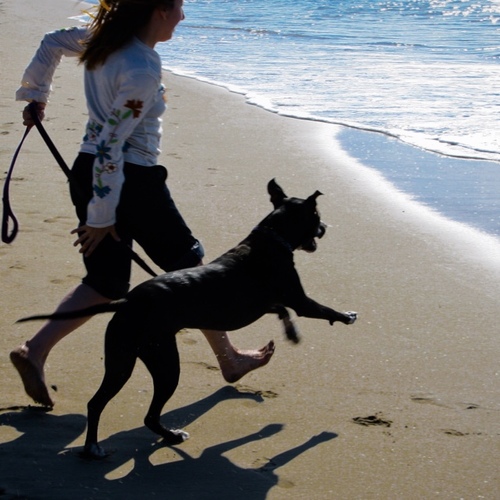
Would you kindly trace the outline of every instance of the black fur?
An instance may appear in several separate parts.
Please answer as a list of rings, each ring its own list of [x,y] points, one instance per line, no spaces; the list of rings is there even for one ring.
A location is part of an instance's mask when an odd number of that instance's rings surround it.
[[[35,319],[61,319],[91,315],[106,312],[116,312],[107,328],[105,340],[105,374],[101,386],[88,404],[88,424],[85,453],[94,458],[105,456],[105,452],[98,445],[98,426],[100,415],[107,404],[121,389],[131,375],[137,358],[142,360],[151,374],[154,382],[154,395],[145,419],[146,426],[163,437],[169,444],[178,444],[189,436],[183,431],[166,429],[160,422],[160,412],[177,387],[180,369],[175,333],[184,328],[229,331],[239,329],[255,321],[267,313],[276,313],[283,320],[287,337],[298,343],[298,335],[286,308],[291,308],[300,316],[328,320],[332,325],[336,320],[348,325],[356,320],[356,312],[341,313],[320,304],[306,296],[294,265],[293,251],[299,248],[311,252],[316,250],[315,238],[324,236],[325,229],[316,207],[316,199],[321,193],[317,191],[306,199],[288,198],[278,184],[273,180],[267,185],[274,209],[241,243],[207,265],[167,273],[142,283],[127,294],[125,299],[75,312],[50,315],[33,316],[19,321]]]

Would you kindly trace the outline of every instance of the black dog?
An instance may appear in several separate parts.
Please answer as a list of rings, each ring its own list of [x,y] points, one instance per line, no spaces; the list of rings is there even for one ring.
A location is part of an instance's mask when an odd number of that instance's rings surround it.
[[[75,312],[25,318],[21,321],[32,319],[62,319],[116,311],[108,326],[105,338],[105,373],[101,386],[88,404],[88,426],[84,454],[94,458],[104,457],[106,453],[98,444],[98,426],[100,415],[109,401],[120,391],[131,375],[137,358],[142,360],[151,374],[154,382],[154,395],[144,422],[147,427],[161,436],[170,444],[178,444],[188,438],[188,434],[180,430],[169,430],[159,422],[162,409],[177,387],[180,369],[175,333],[184,328],[218,330],[236,330],[248,325],[267,313],[276,313],[283,320],[287,337],[298,343],[298,336],[286,308],[291,308],[300,316],[352,324],[357,317],[355,312],[341,313],[320,304],[306,296],[294,266],[293,251],[299,248],[309,252],[316,251],[315,237],[321,238],[326,231],[316,208],[316,199],[321,193],[317,191],[307,199],[289,198],[273,179],[268,185],[268,191],[275,209],[238,245],[207,265],[168,273],[142,283],[128,293],[125,299]]]

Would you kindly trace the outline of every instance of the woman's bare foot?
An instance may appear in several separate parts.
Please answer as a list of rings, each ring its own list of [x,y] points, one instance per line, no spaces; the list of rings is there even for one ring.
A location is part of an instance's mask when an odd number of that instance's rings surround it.
[[[219,363],[224,379],[229,383],[234,383],[250,372],[256,369],[264,366],[269,362],[275,351],[275,345],[272,340],[265,346],[258,350],[242,350],[236,349],[224,356],[218,356]]]
[[[29,357],[29,349],[28,342],[25,344],[13,350],[10,354],[11,361],[21,377],[26,393],[36,402],[48,407],[53,407],[54,403],[50,397],[44,380],[43,369],[35,364]]]

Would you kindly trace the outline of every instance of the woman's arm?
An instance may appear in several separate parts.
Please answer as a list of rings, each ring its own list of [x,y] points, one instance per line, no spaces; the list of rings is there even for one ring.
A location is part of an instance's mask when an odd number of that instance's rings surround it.
[[[21,101],[35,101],[41,103],[47,103],[51,89],[54,73],[63,56],[70,57],[77,57],[83,50],[82,43],[85,39],[88,33],[87,28],[82,26],[59,30],[48,33],[44,36],[38,49],[23,75],[20,88],[16,91],[16,100]]]
[[[102,128],[93,140],[95,147],[95,159],[93,171],[93,189],[94,195],[88,206],[87,215],[87,225],[96,228],[108,227],[116,222],[116,211],[124,178],[123,168],[124,164],[124,148],[127,140],[153,105],[158,97],[160,84],[159,79],[148,73],[138,72],[127,76],[126,80],[122,82],[111,110]]]
[[[116,218],[116,212],[124,179],[123,167],[124,167],[123,151],[127,140],[154,102],[159,89],[159,84],[156,78],[146,74],[137,74],[127,80],[126,84],[121,87],[110,114],[95,140],[96,147],[93,171],[93,187],[94,195],[89,203],[87,211],[87,223],[71,232],[78,235],[78,239],[74,243],[75,247],[80,245],[80,252],[88,257],[95,249],[106,235],[110,234],[115,240],[120,240],[114,225]]]

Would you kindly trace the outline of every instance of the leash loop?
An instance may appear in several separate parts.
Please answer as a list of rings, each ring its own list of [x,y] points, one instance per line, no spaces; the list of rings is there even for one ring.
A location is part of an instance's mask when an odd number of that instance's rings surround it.
[[[1,236],[3,242],[8,244],[12,243],[18,234],[19,224],[10,204],[10,198],[9,194],[12,175],[17,158],[23,144],[31,128],[29,125],[25,131],[21,140],[15,151],[6,177],[4,183],[2,199],[3,209],[2,215]],[[12,220],[12,229],[9,234],[9,220]]]

